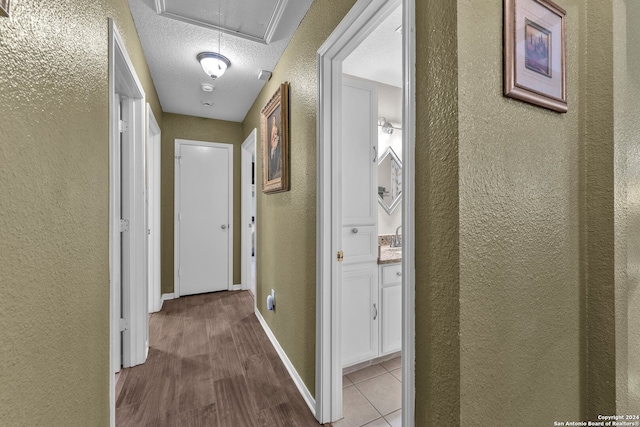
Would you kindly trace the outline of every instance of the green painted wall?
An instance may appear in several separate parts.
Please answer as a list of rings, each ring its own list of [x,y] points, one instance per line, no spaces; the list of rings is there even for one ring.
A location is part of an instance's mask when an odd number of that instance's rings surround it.
[[[0,300],[0,423],[4,426],[106,426],[109,419],[109,306],[108,233],[108,17],[114,18],[156,116],[161,121],[161,111],[126,1],[118,0],[67,0],[52,2],[21,0],[11,2],[11,18],[0,18],[0,118],[0,254],[0,280],[3,296]]]
[[[616,361],[616,414],[635,413],[640,406],[640,326],[640,288],[637,283],[637,279],[640,275],[640,264],[633,261],[640,259],[640,212],[637,188],[640,188],[640,123],[637,119],[640,115],[640,52],[637,48],[640,42],[640,29],[636,24],[640,18],[640,3],[615,0],[613,19],[614,25],[613,40],[614,86],[615,190],[615,232],[616,238],[615,255],[616,267],[615,312],[616,316],[615,337]]]
[[[228,143],[234,145],[233,155],[234,195],[233,211],[234,215],[233,254],[233,284],[240,284],[240,208],[240,174],[242,134],[242,123],[215,120],[167,113],[163,114],[161,166],[161,261],[162,293],[174,293],[174,198],[175,176],[175,139],[183,139],[210,142]]]
[[[459,128],[461,119],[458,109],[458,69],[457,44],[458,31],[457,2],[448,0],[416,1],[416,104],[415,199],[416,301],[416,362],[416,426],[460,426],[460,319],[459,180]],[[409,161],[406,152],[403,161]]]
[[[615,178],[614,111],[613,16],[613,0],[591,0],[581,7],[581,29],[579,45],[581,51],[580,98],[579,106],[584,123],[580,131],[583,165],[581,187],[583,191],[582,212],[582,260],[583,264],[582,335],[582,373],[583,377],[582,404],[582,418],[593,419],[602,413],[615,413],[616,406],[615,361],[615,283],[616,279],[615,262],[615,201],[614,182]]]
[[[579,61],[579,43],[584,30],[582,16],[585,2],[561,0],[557,3],[567,10],[567,71],[568,114],[559,114],[502,96],[502,35],[503,6],[495,1],[458,2],[459,127],[460,309],[460,421],[463,426],[550,425],[555,421],[580,420],[580,315],[581,311],[580,220],[581,119],[583,114],[580,83],[583,69]],[[468,22],[483,22],[482,36],[478,37],[478,28]]]
[[[313,3],[276,67],[270,80],[263,89],[243,122],[243,136],[247,137],[254,128],[258,129],[257,170],[257,306],[282,346],[311,393],[315,393],[316,257],[316,113],[317,91],[316,52],[355,2],[355,0],[318,0]],[[290,81],[290,119],[291,191],[267,195],[261,192],[262,166],[260,120],[260,111],[283,81]],[[275,312],[267,311],[265,305],[266,295],[275,288],[278,304]]]

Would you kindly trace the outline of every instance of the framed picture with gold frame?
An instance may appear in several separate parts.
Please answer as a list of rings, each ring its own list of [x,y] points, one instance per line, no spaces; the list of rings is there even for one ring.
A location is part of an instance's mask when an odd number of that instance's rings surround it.
[[[504,95],[562,113],[567,112],[566,80],[566,11],[550,0],[504,0]]]
[[[8,17],[9,16],[10,8],[10,0],[0,0],[0,16]]]
[[[265,193],[289,191],[289,83],[285,81],[277,90],[261,111],[262,164],[263,180],[261,190]]]

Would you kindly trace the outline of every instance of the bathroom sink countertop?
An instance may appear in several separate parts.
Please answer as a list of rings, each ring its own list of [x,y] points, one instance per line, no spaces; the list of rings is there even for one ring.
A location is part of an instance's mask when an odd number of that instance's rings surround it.
[[[379,251],[378,264],[387,264],[398,263],[402,261],[402,252],[401,248],[392,248],[388,246],[379,246]]]

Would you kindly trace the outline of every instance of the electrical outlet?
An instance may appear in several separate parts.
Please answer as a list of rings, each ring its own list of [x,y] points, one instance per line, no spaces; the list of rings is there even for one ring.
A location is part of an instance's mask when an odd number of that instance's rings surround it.
[[[275,289],[274,291],[272,288],[271,293],[267,298],[267,309],[271,311],[275,310]]]

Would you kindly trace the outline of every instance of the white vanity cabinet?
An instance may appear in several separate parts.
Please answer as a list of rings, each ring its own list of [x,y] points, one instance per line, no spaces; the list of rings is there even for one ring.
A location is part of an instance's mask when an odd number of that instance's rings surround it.
[[[381,323],[380,328],[380,356],[396,352],[401,350],[402,342],[402,267],[401,263],[380,265],[380,319]]]
[[[401,263],[378,265],[375,275],[367,263],[357,263],[344,265],[342,275],[342,364],[346,367],[400,351],[402,344],[402,270]]]
[[[342,165],[338,184],[341,189],[341,222],[342,226],[340,250],[343,254],[343,261],[340,265],[341,273],[341,304],[342,360],[343,366],[349,366],[378,357],[380,345],[380,316],[378,267],[377,190],[377,86],[371,82],[350,78],[344,75],[342,90],[341,150],[340,154]]]
[[[365,264],[357,264],[352,266],[344,266],[342,277],[342,360],[343,366],[348,366],[372,359],[378,356],[379,348],[379,289],[377,277],[377,271],[374,273],[370,267]]]

